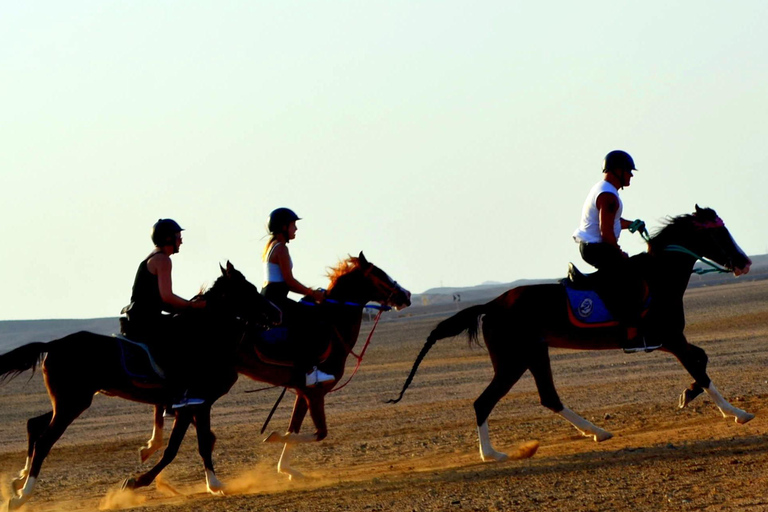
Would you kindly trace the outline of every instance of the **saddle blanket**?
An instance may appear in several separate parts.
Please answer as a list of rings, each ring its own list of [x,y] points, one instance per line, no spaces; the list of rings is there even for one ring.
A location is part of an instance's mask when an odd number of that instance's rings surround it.
[[[113,334],[112,337],[116,339],[119,348],[121,364],[126,375],[130,378],[139,381],[156,381],[165,379],[165,375],[163,371],[156,362],[149,349],[145,344],[131,340],[119,334]]]
[[[569,317],[574,325],[582,327],[605,327],[618,325],[618,321],[613,316],[607,308],[603,301],[595,291],[591,290],[577,290],[565,285],[566,293],[567,291]]]

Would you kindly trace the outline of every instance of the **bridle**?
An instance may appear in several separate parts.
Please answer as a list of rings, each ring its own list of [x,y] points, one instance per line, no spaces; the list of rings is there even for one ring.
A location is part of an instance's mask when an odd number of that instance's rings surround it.
[[[733,271],[692,251],[681,245],[671,244],[664,247],[662,250],[666,252],[675,252],[685,254],[694,258],[710,268],[692,268],[691,273],[701,275],[713,272],[724,273],[729,273]],[[728,256],[722,245],[714,236],[711,230],[718,228],[726,228],[722,218],[718,217],[714,220],[708,221],[700,221],[695,219],[691,222],[696,230],[703,231],[708,235],[713,243],[727,259],[729,263],[732,263],[732,258]],[[651,238],[644,227],[637,232],[643,237],[646,242],[650,242]]]

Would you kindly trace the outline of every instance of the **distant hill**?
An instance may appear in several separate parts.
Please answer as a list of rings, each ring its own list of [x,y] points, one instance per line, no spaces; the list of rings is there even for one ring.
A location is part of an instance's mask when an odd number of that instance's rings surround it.
[[[82,330],[108,335],[119,331],[118,317],[113,318],[85,319],[41,320],[0,321],[0,353],[4,353],[19,346],[33,342],[46,342]]]

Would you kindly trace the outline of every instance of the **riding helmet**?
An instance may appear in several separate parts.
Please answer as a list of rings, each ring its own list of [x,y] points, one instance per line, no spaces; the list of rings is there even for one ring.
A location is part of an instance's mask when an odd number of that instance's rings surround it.
[[[603,170],[604,173],[608,172],[616,168],[620,168],[624,170],[636,170],[635,164],[633,159],[627,152],[620,150],[615,150],[608,153],[604,159]]]
[[[164,245],[172,243],[176,233],[180,233],[183,230],[177,222],[171,219],[159,219],[153,226],[151,236],[151,238],[156,247],[160,247]]]
[[[270,233],[274,234],[283,232],[287,227],[287,225],[294,221],[300,220],[297,214],[289,208],[282,207],[274,210],[269,214],[267,226]]]

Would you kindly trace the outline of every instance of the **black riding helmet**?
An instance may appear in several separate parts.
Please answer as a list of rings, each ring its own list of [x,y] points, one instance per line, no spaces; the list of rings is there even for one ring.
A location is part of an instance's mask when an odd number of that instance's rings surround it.
[[[151,238],[155,246],[160,247],[172,244],[176,233],[180,233],[183,230],[178,223],[171,219],[159,219],[153,226],[151,234]]]
[[[633,159],[627,152],[620,150],[614,150],[607,154],[604,160],[603,169],[603,173],[610,172],[617,168],[629,171],[636,170],[635,164]]]
[[[289,208],[282,207],[274,210],[269,214],[267,226],[268,230],[271,234],[285,233],[289,224],[294,221],[300,220],[297,214]]]

